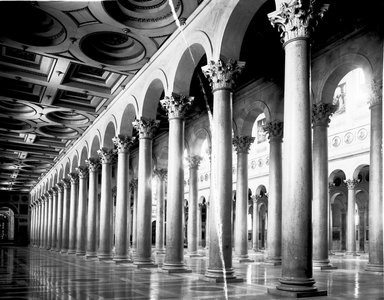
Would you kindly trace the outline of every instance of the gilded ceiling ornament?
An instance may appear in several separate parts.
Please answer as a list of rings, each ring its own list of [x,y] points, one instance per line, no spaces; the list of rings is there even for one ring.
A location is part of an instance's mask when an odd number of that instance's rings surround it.
[[[202,71],[205,76],[209,81],[213,91],[220,89],[228,89],[233,90],[235,85],[235,81],[240,74],[243,69],[245,65],[245,62],[236,61],[229,58],[225,64],[221,59],[216,62],[212,61],[207,65],[202,67]]]
[[[148,119],[142,117],[139,119],[137,119],[133,122],[132,123],[134,127],[139,133],[139,138],[141,139],[143,138],[152,139],[154,134],[155,128],[156,130],[159,125],[160,121],[156,120]]]
[[[160,100],[160,102],[164,110],[167,112],[169,119],[176,118],[184,118],[186,112],[189,108],[191,105],[194,99],[194,97],[189,97],[179,94],[172,93],[172,96],[166,96],[164,99]]]
[[[232,143],[234,146],[237,153],[248,153],[250,149],[251,144],[254,142],[255,138],[250,136],[235,136],[233,139]]]
[[[79,175],[77,172],[72,172],[68,174],[68,176],[70,180],[71,183],[74,184],[78,183]]]
[[[189,164],[189,168],[192,169],[198,169],[199,166],[203,158],[200,156],[196,155],[194,156],[190,156],[186,157],[186,159]]]
[[[346,184],[349,190],[351,190],[355,189],[355,188],[359,182],[359,180],[357,179],[347,179],[349,180],[344,180],[344,181]]]
[[[113,138],[112,139],[112,140],[115,146],[116,146],[119,153],[128,152],[130,148],[134,142],[136,138],[122,135],[119,135]]]
[[[371,109],[372,107],[382,103],[382,80],[371,80],[369,84],[368,83],[369,93],[369,103]]]
[[[97,157],[89,157],[85,162],[88,167],[90,172],[94,172],[97,171],[100,166],[100,159]]]
[[[312,109],[312,120],[313,126],[327,126],[330,122],[330,116],[336,111],[337,107],[338,106],[328,103],[316,103],[318,104],[313,104]]]
[[[80,179],[86,179],[88,174],[88,167],[84,166],[78,166],[80,167],[76,168],[76,170],[78,173]]]
[[[113,160],[115,156],[116,152],[114,149],[101,148],[101,149],[97,151],[97,153],[99,156],[102,165],[103,164],[108,164],[112,163]]]
[[[300,0],[294,0],[289,3],[285,2],[282,3],[280,9],[268,14],[268,18],[274,28],[276,25],[281,33],[281,40],[283,44],[293,39],[302,38],[308,39],[311,33],[318,22],[324,15],[324,13],[328,10],[329,6],[328,4],[321,4],[317,5],[316,0],[310,0],[309,2]]]
[[[156,176],[162,181],[165,181],[167,178],[167,169],[161,168],[163,169],[154,169],[153,171]]]
[[[263,130],[268,133],[268,138],[271,142],[272,139],[281,139],[283,136],[283,122],[279,121],[275,120],[277,121],[272,121],[263,126]]]

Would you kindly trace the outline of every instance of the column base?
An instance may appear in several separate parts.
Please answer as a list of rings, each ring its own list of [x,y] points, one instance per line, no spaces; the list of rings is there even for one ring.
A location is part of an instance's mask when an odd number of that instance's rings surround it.
[[[322,259],[316,260],[318,259],[313,259],[313,269],[320,270],[329,270],[336,269],[338,268],[331,265],[329,259]]]
[[[267,257],[263,263],[264,265],[275,266],[280,266],[282,263],[281,257]]]
[[[349,256],[361,256],[355,252],[352,252],[348,251],[344,253],[346,254],[344,255]]]
[[[116,264],[128,263],[132,263],[133,261],[127,256],[125,257],[114,257],[113,260]]]
[[[383,265],[381,264],[376,264],[368,263],[365,269],[365,271],[372,272],[378,272],[383,273],[384,271]]]
[[[185,265],[181,263],[179,264],[174,264],[164,263],[162,268],[161,271],[161,272],[170,273],[168,274],[177,273],[191,273],[192,271],[191,269],[187,269]]]
[[[296,291],[298,292],[293,291],[279,290],[277,286],[276,288],[269,288],[267,289],[268,293],[269,294],[277,296],[289,297],[296,298],[312,297],[323,296],[327,296],[327,292],[326,290],[322,290],[320,291],[316,289],[317,290],[311,291]]]
[[[232,283],[242,282],[245,281],[241,278],[235,276],[233,268],[227,269],[223,271],[224,270],[218,269],[212,269],[208,268],[204,276],[200,276],[202,277],[200,279],[211,282],[220,283],[225,283],[223,282]]]
[[[86,255],[84,257],[85,260],[88,261],[96,261],[98,260],[97,253],[86,253]]]
[[[200,257],[204,256],[196,251],[193,252],[185,254],[186,257],[194,258],[195,257]]]
[[[67,254],[71,255],[75,255],[76,254],[76,250],[72,249],[69,249],[67,253]]]
[[[99,261],[109,261],[113,259],[113,258],[111,254],[98,254],[97,257]]]
[[[76,256],[85,256],[86,252],[84,251],[77,251],[76,254]]]
[[[166,252],[166,250],[164,249],[156,249],[155,252],[156,250],[156,254],[165,254]]]
[[[151,261],[134,261],[133,264],[133,266],[139,269],[144,268],[158,268],[158,265],[154,263]]]
[[[68,253],[68,249],[61,249],[60,253],[63,254],[67,254]]]
[[[251,259],[247,256],[249,255],[234,255],[236,256],[232,259],[236,262],[239,263],[254,262],[255,261]]]

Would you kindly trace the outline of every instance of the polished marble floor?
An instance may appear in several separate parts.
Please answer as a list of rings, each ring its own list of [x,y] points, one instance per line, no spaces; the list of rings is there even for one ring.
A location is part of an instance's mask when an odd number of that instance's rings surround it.
[[[263,253],[257,253],[250,254],[256,262],[248,263],[234,263],[234,267],[238,276],[245,280],[241,283],[234,283],[226,285],[207,282],[202,279],[208,261],[206,257],[192,258],[186,257],[186,264],[192,269],[192,273],[184,274],[167,274],[156,269],[138,269],[129,264],[116,265],[110,262],[86,261],[83,257],[70,256],[36,248],[0,246],[0,300],[7,299],[37,299],[41,300],[68,299],[197,299],[256,299],[260,300],[269,299],[286,299],[267,294],[267,289],[276,285],[281,272],[281,267],[262,265]],[[330,257],[333,265],[338,267],[338,270],[324,271],[314,271],[314,277],[317,282],[317,287],[328,290],[328,297],[316,297],[316,299],[351,299],[384,300],[384,282],[382,274],[363,271],[368,259],[365,255],[357,257],[348,257],[336,255]],[[157,255],[156,262],[161,266],[165,255]]]

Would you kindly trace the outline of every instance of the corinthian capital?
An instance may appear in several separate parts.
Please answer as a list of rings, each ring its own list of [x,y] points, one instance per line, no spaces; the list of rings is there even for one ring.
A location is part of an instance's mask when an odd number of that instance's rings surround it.
[[[313,104],[312,111],[312,118],[313,126],[328,126],[328,125],[330,121],[330,117],[336,110],[336,106],[332,104],[326,103],[319,103],[317,104]]]
[[[189,97],[182,95],[172,93],[172,96],[166,96],[163,100],[159,100],[164,110],[167,112],[169,119],[176,118],[184,118],[186,112],[191,105],[194,99],[194,97]]]
[[[355,179],[347,179],[349,180],[344,180],[344,181],[346,184],[348,189],[351,190],[355,189],[355,188],[359,182],[359,180]]]
[[[283,122],[279,121],[270,121],[272,122],[268,122],[263,128],[264,131],[268,133],[268,138],[270,141],[275,140],[281,140],[283,136]]]
[[[78,173],[80,179],[84,179],[87,178],[88,172],[88,168],[84,166],[78,166],[80,167],[76,168],[76,170]]]
[[[156,176],[162,181],[165,181],[167,177],[167,170],[165,169],[154,169],[154,171],[153,171]]]
[[[54,195],[57,195],[58,193],[58,189],[55,185],[54,187],[51,188],[53,189],[51,189]]]
[[[58,190],[58,192],[63,192],[64,188],[64,184],[61,182],[60,182],[56,184],[56,186]]]
[[[89,157],[85,162],[88,167],[90,172],[93,172],[97,171],[100,165],[100,159],[97,157]]]
[[[188,156],[186,159],[189,165],[189,168],[192,169],[197,169],[199,167],[201,160],[202,162],[202,157],[201,157],[197,155],[193,156]]]
[[[70,180],[66,178],[63,178],[62,181],[64,188],[70,188]]]
[[[72,172],[68,174],[68,176],[70,180],[70,182],[74,184],[78,183],[79,175],[77,172]]]
[[[217,62],[212,61],[207,65],[202,68],[203,73],[209,81],[213,91],[220,89],[226,89],[233,90],[235,85],[235,81],[241,72],[245,65],[245,62],[239,62],[229,59],[226,63],[219,59]]]
[[[369,102],[370,108],[371,108],[382,103],[382,80],[373,80],[369,83],[368,88],[369,86]]]
[[[139,119],[137,119],[133,122],[132,123],[134,127],[139,133],[139,139],[143,138],[152,139],[154,134],[155,129],[159,126],[160,121],[156,120],[152,120],[150,119],[148,120],[142,117]]]
[[[111,149],[103,148],[99,150],[98,149],[97,153],[99,156],[100,160],[102,164],[108,164],[112,163],[112,162],[114,158],[116,153],[114,149]]]
[[[129,150],[136,138],[123,135],[119,135],[113,138],[112,139],[112,140],[115,146],[116,146],[119,153],[124,153],[129,151]]]
[[[329,5],[325,4],[316,5],[316,0],[295,0],[282,3],[280,9],[268,14],[268,17],[273,27],[277,26],[279,31],[281,32],[281,40],[284,44],[294,39],[301,38],[309,38],[312,31],[324,14],[328,9]]]
[[[251,144],[254,142],[255,138],[250,136],[236,136],[235,138],[234,136],[232,143],[234,146],[237,153],[248,153],[250,149]]]

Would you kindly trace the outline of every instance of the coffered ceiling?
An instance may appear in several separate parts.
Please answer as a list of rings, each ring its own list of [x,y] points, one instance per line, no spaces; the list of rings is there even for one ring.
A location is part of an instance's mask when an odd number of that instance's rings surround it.
[[[201,1],[193,0],[173,0],[174,14],[168,0],[119,0],[115,1],[4,1],[0,2],[0,190],[29,191],[41,175],[48,171],[63,152],[68,147],[77,139],[129,82],[176,29],[175,15],[182,21],[189,16]]]

